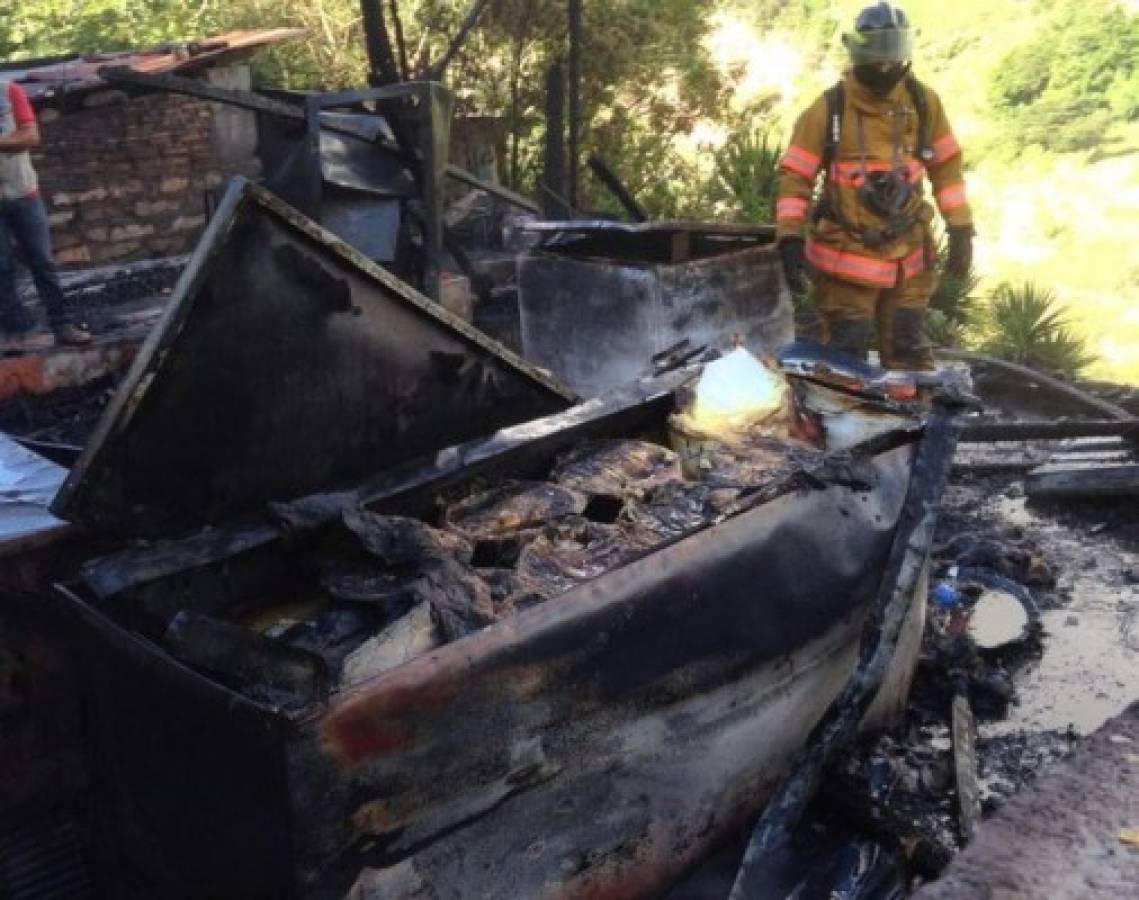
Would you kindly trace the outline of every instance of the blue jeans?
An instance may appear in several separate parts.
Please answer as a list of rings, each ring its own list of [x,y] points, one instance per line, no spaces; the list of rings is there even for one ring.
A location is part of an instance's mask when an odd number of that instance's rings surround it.
[[[31,273],[39,296],[45,307],[50,325],[54,328],[71,322],[71,311],[55,269],[46,211],[39,195],[13,200],[0,200],[0,332],[21,333],[30,330],[35,322],[20,301],[16,291],[16,257],[14,252],[17,247]]]

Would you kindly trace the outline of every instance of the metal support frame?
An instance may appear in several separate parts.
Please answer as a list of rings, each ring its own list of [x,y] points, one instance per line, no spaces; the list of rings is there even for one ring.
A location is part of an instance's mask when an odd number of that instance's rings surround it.
[[[252,92],[217,87],[195,79],[166,74],[145,74],[121,67],[102,68],[99,73],[104,80],[143,91],[165,91],[235,106],[268,115],[300,122],[305,120],[305,110],[293,104],[268,98]],[[491,194],[517,207],[536,213],[540,211],[539,204],[500,185],[487,182],[456,165],[447,165],[446,177]],[[354,127],[351,123],[322,121],[320,126],[325,130],[377,145],[393,152],[398,152],[399,148],[376,139],[370,128]]]
[[[423,293],[438,301],[444,246],[444,195],[443,182],[448,173],[448,153],[454,98],[450,91],[437,82],[411,82],[376,88],[313,95],[305,98],[306,142],[310,155],[305,176],[320,180],[320,139],[322,113],[327,110],[373,102],[380,106],[401,103],[406,106],[389,118],[410,125],[410,134],[402,135],[397,131],[405,150],[414,154],[416,161],[416,177],[422,208],[415,211],[423,226]]]

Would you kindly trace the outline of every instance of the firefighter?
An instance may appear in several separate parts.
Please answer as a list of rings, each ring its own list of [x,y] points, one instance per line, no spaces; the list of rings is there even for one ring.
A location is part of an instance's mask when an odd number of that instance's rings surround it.
[[[963,279],[971,269],[974,229],[964,181],[962,153],[937,94],[911,74],[913,33],[904,10],[882,1],[858,14],[853,31],[843,36],[852,64],[838,85],[825,92],[799,117],[781,165],[777,213],[777,232],[784,273],[793,293],[805,292],[809,267],[822,322],[824,343],[864,360],[875,332],[883,366],[894,369],[932,370],[933,356],[923,328],[928,302],[937,285],[932,225],[935,214],[925,195],[925,176],[947,228],[949,245],[948,274]],[[810,206],[819,172],[825,176],[814,210]]]

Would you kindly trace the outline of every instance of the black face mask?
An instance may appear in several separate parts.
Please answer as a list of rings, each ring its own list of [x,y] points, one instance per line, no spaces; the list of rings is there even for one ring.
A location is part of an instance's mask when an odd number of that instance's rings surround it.
[[[884,96],[890,93],[906,76],[912,67],[908,64],[893,66],[884,72],[880,70],[878,66],[873,64],[855,65],[854,73],[857,80],[875,94]]]

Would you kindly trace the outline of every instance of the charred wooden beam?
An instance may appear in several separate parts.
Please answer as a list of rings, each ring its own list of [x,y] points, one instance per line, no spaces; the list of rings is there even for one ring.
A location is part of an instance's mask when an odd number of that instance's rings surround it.
[[[389,0],[393,29],[395,37],[401,76],[402,80],[407,81],[411,79],[411,71],[401,13],[398,4],[398,0]]]
[[[217,87],[201,80],[168,73],[145,73],[136,71],[127,66],[105,66],[98,69],[98,76],[108,83],[150,91],[165,91],[223,103],[274,116],[303,121],[304,115],[303,110],[296,106],[259,95],[249,91]]]
[[[961,438],[962,443],[994,443],[1007,441],[1052,440],[1098,437],[1115,437],[1134,438],[1139,436],[1139,420],[1112,419],[1108,420],[1072,420],[993,422],[978,422],[967,424]]]
[[[647,212],[616,173],[599,154],[591,154],[588,160],[590,168],[594,174],[616,198],[626,212],[634,222],[646,222],[650,219]]]
[[[971,842],[975,836],[981,820],[981,804],[977,773],[976,737],[977,733],[975,718],[967,696],[961,692],[954,696],[952,707],[952,745],[961,837],[965,843]]]
[[[1135,421],[1134,417],[1124,408],[1088,393],[1067,383],[1025,366],[995,357],[970,351],[947,349],[936,352],[938,356],[943,359],[965,362],[974,365],[978,364],[1000,369],[1008,373],[1024,378],[1078,403],[1098,414],[1114,419]]]
[[[1139,464],[1133,463],[1110,465],[1045,466],[1030,472],[1025,483],[1026,494],[1031,498],[1058,499],[1109,498],[1123,496],[1139,496]]]
[[[490,0],[474,0],[468,9],[459,30],[440,59],[429,67],[425,76],[426,80],[437,81],[441,80],[450,64],[461,50],[469,36],[476,26],[489,5]]]
[[[579,208],[580,166],[580,150],[582,107],[581,99],[582,87],[582,64],[583,18],[582,0],[568,0],[569,72],[568,94],[569,98],[568,113],[569,118],[568,163],[568,205],[572,208]]]
[[[961,408],[937,397],[916,455],[911,481],[869,624],[858,667],[814,731],[798,767],[776,790],[753,832],[729,900],[750,900],[761,896],[772,859],[788,846],[794,829],[822,782],[823,775],[840,750],[854,738],[861,721],[881,687],[896,650],[898,639],[922,571],[925,567],[936,524],[940,498],[948,482],[961,427]]]
[[[526,197],[501,185],[485,181],[465,170],[450,163],[446,169],[446,176],[476,189],[482,190],[517,207],[536,214],[541,214],[542,210],[538,204]]]
[[[568,218],[570,209],[559,199],[566,194],[565,93],[565,73],[562,61],[552,64],[547,72],[545,105],[546,127],[542,178],[548,192],[542,204],[545,218],[552,220]]]

